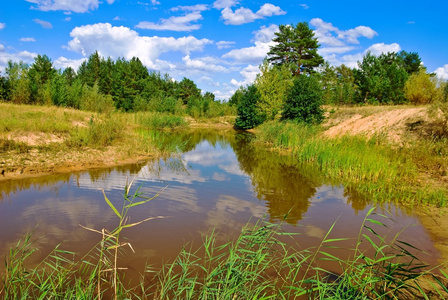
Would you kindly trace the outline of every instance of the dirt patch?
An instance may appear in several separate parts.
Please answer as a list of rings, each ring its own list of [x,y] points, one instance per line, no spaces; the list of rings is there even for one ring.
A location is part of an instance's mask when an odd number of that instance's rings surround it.
[[[332,126],[324,132],[324,136],[333,137],[345,135],[361,135],[370,138],[375,135],[385,135],[389,141],[397,143],[402,143],[404,139],[404,135],[416,126],[421,124],[428,123],[429,119],[426,107],[420,107],[418,108],[400,108],[388,111],[376,113],[369,116],[363,116],[359,114],[354,115],[345,120],[330,120],[333,124],[337,123],[337,125]]]
[[[7,139],[16,142],[25,143],[30,146],[37,146],[48,145],[52,143],[60,143],[64,142],[64,137],[62,136],[58,136],[54,134],[45,133],[41,132],[28,132],[30,133],[19,134],[15,133],[11,133],[6,136]]]

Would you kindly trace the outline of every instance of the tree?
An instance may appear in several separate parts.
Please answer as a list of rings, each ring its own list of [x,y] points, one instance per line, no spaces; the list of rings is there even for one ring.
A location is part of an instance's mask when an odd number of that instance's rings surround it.
[[[418,73],[422,65],[422,61],[417,52],[411,52],[409,53],[403,50],[398,53],[398,56],[401,61],[401,62],[408,74]]]
[[[178,84],[177,87],[177,97],[180,98],[186,105],[188,102],[190,97],[195,97],[200,98],[201,96],[201,91],[192,80],[189,79],[184,77]]]
[[[300,76],[294,79],[293,86],[286,98],[283,110],[282,117],[285,120],[296,120],[307,123],[320,123],[324,119],[323,112],[321,108],[323,98],[322,97],[322,90],[316,76],[311,75],[307,76]]]
[[[394,52],[382,54],[377,57],[368,52],[363,58],[362,62],[358,62],[358,68],[355,72],[355,83],[358,87],[360,92],[358,96],[358,102],[363,102],[377,104],[385,104],[389,103],[398,104],[402,103],[406,101],[404,94],[404,87],[409,75],[404,67],[402,59]]]
[[[267,118],[273,120],[280,112],[282,107],[288,90],[292,85],[291,73],[285,65],[281,66],[271,66],[266,59],[260,67],[261,74],[257,75],[255,82],[257,89],[260,94],[260,101],[257,102],[257,106],[261,114]]]
[[[317,38],[314,37],[314,31],[310,29],[307,22],[299,22],[295,27],[291,25],[279,25],[279,32],[276,32],[273,40],[276,44],[270,47],[270,51],[268,53],[268,61],[272,62],[276,65],[286,65],[290,67],[293,75],[297,76],[303,73],[312,73],[314,69],[324,62],[323,58],[316,52],[319,47]]]
[[[263,123],[265,119],[259,112],[257,108],[257,103],[260,99],[260,95],[255,85],[250,85],[244,90],[240,100],[238,104],[237,113],[237,117],[235,125],[243,129],[250,129],[255,127]]]

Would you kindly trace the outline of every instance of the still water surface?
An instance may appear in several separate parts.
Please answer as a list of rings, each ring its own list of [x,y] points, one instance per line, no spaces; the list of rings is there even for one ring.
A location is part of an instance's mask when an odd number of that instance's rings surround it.
[[[137,273],[142,271],[146,262],[156,266],[173,259],[187,243],[193,247],[201,242],[201,237],[216,228],[223,240],[235,237],[249,220],[253,222],[263,217],[272,222],[279,222],[285,218],[285,231],[301,233],[294,240],[301,249],[318,245],[332,224],[337,221],[332,237],[357,237],[362,221],[372,204],[358,197],[339,183],[331,182],[310,166],[300,166],[290,158],[268,151],[253,143],[251,134],[226,131],[196,130],[177,137],[183,144],[184,152],[178,157],[107,169],[5,182],[0,183],[0,256],[28,232],[32,231],[39,252],[34,258],[34,264],[44,257],[57,245],[62,243],[61,248],[82,253],[88,251],[101,237],[82,228],[78,224],[99,230],[116,228],[117,218],[104,201],[101,188],[117,207],[121,207],[123,191],[126,181],[135,177],[133,188],[140,187],[142,192],[150,197],[166,186],[161,195],[146,205],[137,207],[130,214],[133,222],[155,216],[165,216],[169,218],[149,221],[126,231],[123,235],[132,245],[136,253],[127,252],[121,263]],[[439,256],[431,240],[415,216],[409,215],[397,207],[390,206],[377,208],[377,213],[391,213],[393,220],[386,221],[388,228],[377,227],[378,233],[392,235],[405,228],[400,238],[426,251],[423,260],[434,263]],[[344,247],[351,247],[354,241],[349,241]]]

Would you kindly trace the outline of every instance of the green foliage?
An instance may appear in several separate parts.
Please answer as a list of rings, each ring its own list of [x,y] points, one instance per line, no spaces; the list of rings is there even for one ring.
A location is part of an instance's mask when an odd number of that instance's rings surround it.
[[[270,66],[266,59],[260,67],[261,74],[257,75],[255,84],[260,94],[260,99],[257,103],[257,107],[261,115],[265,116],[268,119],[273,120],[281,111],[287,92],[292,85],[292,78],[290,70],[284,65],[277,67]]]
[[[406,100],[404,94],[404,87],[409,75],[404,67],[402,59],[395,53],[382,54],[377,57],[368,52],[364,57],[362,62],[358,62],[358,68],[355,72],[355,82],[358,87],[360,92],[358,96],[357,102],[361,102],[373,104],[397,104],[404,103]]]
[[[255,85],[249,85],[244,91],[239,102],[237,110],[237,117],[235,125],[243,129],[250,129],[256,127],[264,122],[265,118],[259,111],[257,107],[257,103],[259,102],[261,97]]]
[[[26,104],[30,103],[31,99],[30,81],[28,75],[28,66],[21,61],[19,63],[13,62],[9,60],[5,71],[7,75],[8,79],[9,92],[8,99],[9,100],[16,104]]]
[[[243,86],[240,86],[234,93],[230,98],[228,102],[229,104],[229,105],[233,106],[238,107],[239,104],[241,99],[243,96],[246,90]]]
[[[83,110],[102,113],[106,113],[111,112],[114,108],[114,104],[111,96],[101,94],[98,90],[97,83],[92,88],[88,86],[84,87],[82,91],[82,95],[80,101],[80,109]]]
[[[311,123],[320,123],[324,119],[323,112],[321,107],[323,99],[322,96],[322,90],[316,76],[310,75],[303,75],[294,79],[292,87],[287,96],[283,108],[282,119],[287,120],[296,120],[300,122]]]
[[[316,52],[319,47],[317,38],[314,35],[314,31],[310,29],[307,22],[299,22],[295,27],[292,25],[279,25],[279,31],[275,33],[273,40],[276,44],[270,47],[270,51],[268,53],[268,60],[276,65],[287,65],[291,70],[293,75],[299,75],[302,73],[311,73],[314,69],[324,62],[323,58]]]
[[[427,104],[433,102],[437,97],[437,91],[435,82],[431,79],[431,75],[426,73],[425,68],[421,68],[419,72],[411,75],[407,81],[404,87],[405,96],[411,103],[416,104]]]
[[[121,136],[122,128],[118,121],[114,120],[113,115],[109,115],[104,119],[100,119],[93,116],[91,118],[87,128],[78,128],[72,135],[70,139],[66,140],[66,144],[71,147],[82,147],[86,146],[95,147],[104,147],[109,146],[117,139]]]
[[[184,77],[177,85],[176,90],[176,96],[183,101],[184,104],[188,104],[188,103],[191,99],[195,99],[201,97],[201,90],[197,88],[196,84],[191,80],[187,78]]]
[[[323,91],[323,100],[325,104],[352,104],[356,103],[356,96],[358,92],[357,86],[355,84],[355,79],[353,70],[344,65],[336,67],[331,66],[327,63],[325,63],[322,70],[319,75]]]

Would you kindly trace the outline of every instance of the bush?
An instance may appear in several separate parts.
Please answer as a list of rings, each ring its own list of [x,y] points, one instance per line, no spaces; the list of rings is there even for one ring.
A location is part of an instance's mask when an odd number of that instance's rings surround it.
[[[308,123],[321,123],[324,118],[321,107],[323,100],[322,90],[318,80],[313,76],[302,75],[294,79],[293,86],[288,94],[283,108],[282,119],[299,120],[297,121]]]
[[[436,94],[436,84],[431,78],[430,74],[427,74],[425,69],[423,67],[419,72],[411,75],[407,81],[404,88],[405,96],[411,103],[416,104],[426,104],[431,103],[435,100]]]
[[[109,113],[115,109],[113,100],[111,95],[104,95],[99,92],[97,83],[92,88],[85,86],[82,92],[82,96],[80,100],[80,109],[83,110],[101,113]]]
[[[257,108],[257,104],[260,100],[260,95],[255,85],[249,85],[243,93],[238,104],[237,117],[235,125],[243,129],[250,129],[255,127],[263,123],[265,119],[260,113]]]

